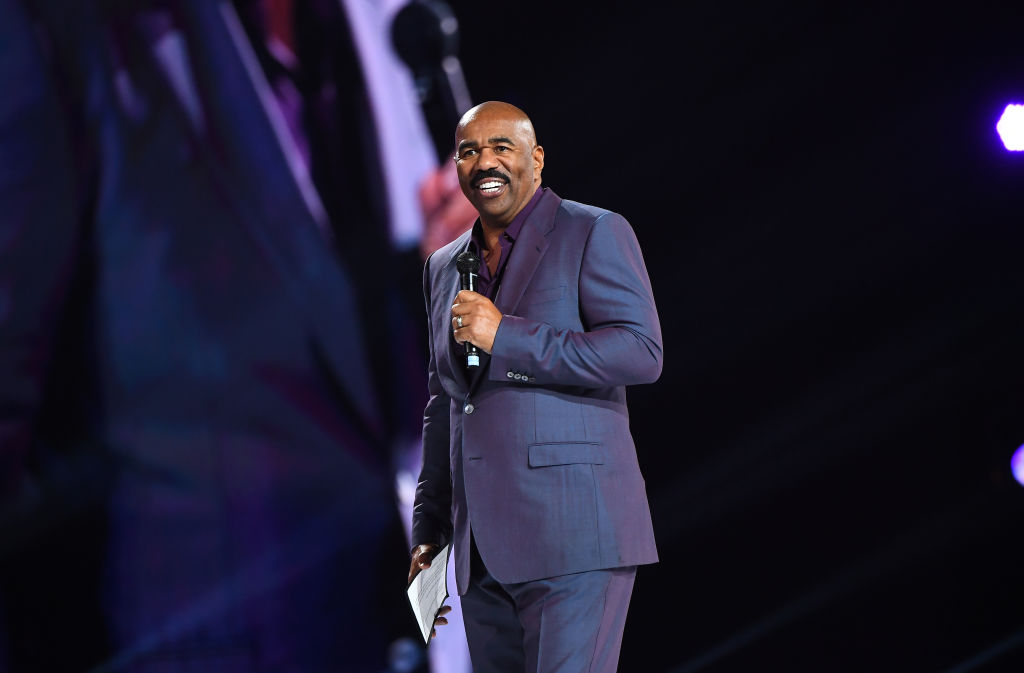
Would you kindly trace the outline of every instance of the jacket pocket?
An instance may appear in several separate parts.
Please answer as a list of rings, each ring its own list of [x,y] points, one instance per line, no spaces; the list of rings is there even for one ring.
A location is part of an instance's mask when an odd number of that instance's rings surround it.
[[[573,464],[603,464],[606,459],[605,446],[595,442],[563,442],[561,443],[544,443],[530,444],[528,448],[529,467],[538,467]]]

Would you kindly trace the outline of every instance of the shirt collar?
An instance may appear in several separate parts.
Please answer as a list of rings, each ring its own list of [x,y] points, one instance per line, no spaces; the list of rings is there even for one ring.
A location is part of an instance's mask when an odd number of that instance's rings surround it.
[[[508,241],[514,242],[518,237],[527,219],[541,199],[544,193],[549,190],[545,187],[541,187],[536,190],[531,198],[506,228],[499,240],[499,244],[504,245]],[[472,239],[477,244],[478,249],[482,249],[484,239],[483,235],[482,226],[478,217],[474,224],[472,232]]]
[[[531,198],[528,202],[514,218],[504,232],[507,237],[513,241],[517,239],[523,227],[526,220],[534,209],[541,198],[543,193],[547,191],[547,187],[541,187],[536,190]]]

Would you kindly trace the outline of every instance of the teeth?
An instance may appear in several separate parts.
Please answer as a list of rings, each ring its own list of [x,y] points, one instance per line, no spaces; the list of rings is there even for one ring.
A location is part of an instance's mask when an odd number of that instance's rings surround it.
[[[500,182],[485,182],[480,184],[480,189],[485,190],[495,190],[501,187],[502,183]]]

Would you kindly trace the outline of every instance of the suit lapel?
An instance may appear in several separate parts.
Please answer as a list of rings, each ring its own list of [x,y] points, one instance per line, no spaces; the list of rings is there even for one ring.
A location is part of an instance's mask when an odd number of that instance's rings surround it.
[[[313,225],[323,236],[330,238],[331,234],[326,212],[289,130],[233,5],[223,0],[195,0],[182,3],[182,19],[185,23],[189,49],[196,59],[195,72],[204,97],[211,126],[211,136],[221,143],[221,150],[233,173],[245,176],[257,193],[256,197],[272,216],[288,215],[290,228]]]
[[[381,418],[361,331],[352,327],[359,318],[355,297],[343,261],[335,254],[328,219],[311,180],[299,157],[232,4],[221,0],[193,0],[180,3],[180,22],[191,71],[182,77],[173,74],[178,57],[171,50],[151,49],[180,106],[186,111],[193,132],[201,137],[200,146],[212,178],[221,184],[224,195],[302,309],[316,336],[321,352],[343,391],[372,432],[381,432]]]
[[[495,304],[502,314],[514,315],[520,300],[550,242],[548,235],[554,228],[555,215],[561,202],[560,198],[549,189],[526,220],[507,264]]]
[[[139,10],[133,21],[135,29],[142,39],[142,54],[153,63],[157,75],[162,81],[168,94],[168,99],[177,109],[190,131],[195,144],[201,143],[207,132],[207,123],[196,83],[192,76],[192,66],[184,36],[179,27],[175,25],[173,13],[168,9]]]

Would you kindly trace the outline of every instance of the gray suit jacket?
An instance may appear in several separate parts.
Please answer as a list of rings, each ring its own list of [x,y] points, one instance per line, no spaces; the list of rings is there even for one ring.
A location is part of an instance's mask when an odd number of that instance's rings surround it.
[[[424,418],[424,463],[416,495],[413,543],[454,541],[458,590],[464,594],[469,584],[469,529],[491,574],[501,582],[514,583],[584,571],[657,562],[657,555],[646,494],[629,428],[625,386],[656,381],[662,368],[662,342],[658,317],[642,255],[630,224],[613,212],[561,199],[548,189],[526,221],[510,257],[495,304],[504,315],[497,332],[489,365],[472,380],[466,375],[461,354],[451,335],[450,310],[460,285],[454,258],[469,245],[470,232],[438,251],[426,263],[424,286],[430,330],[429,399]]]

